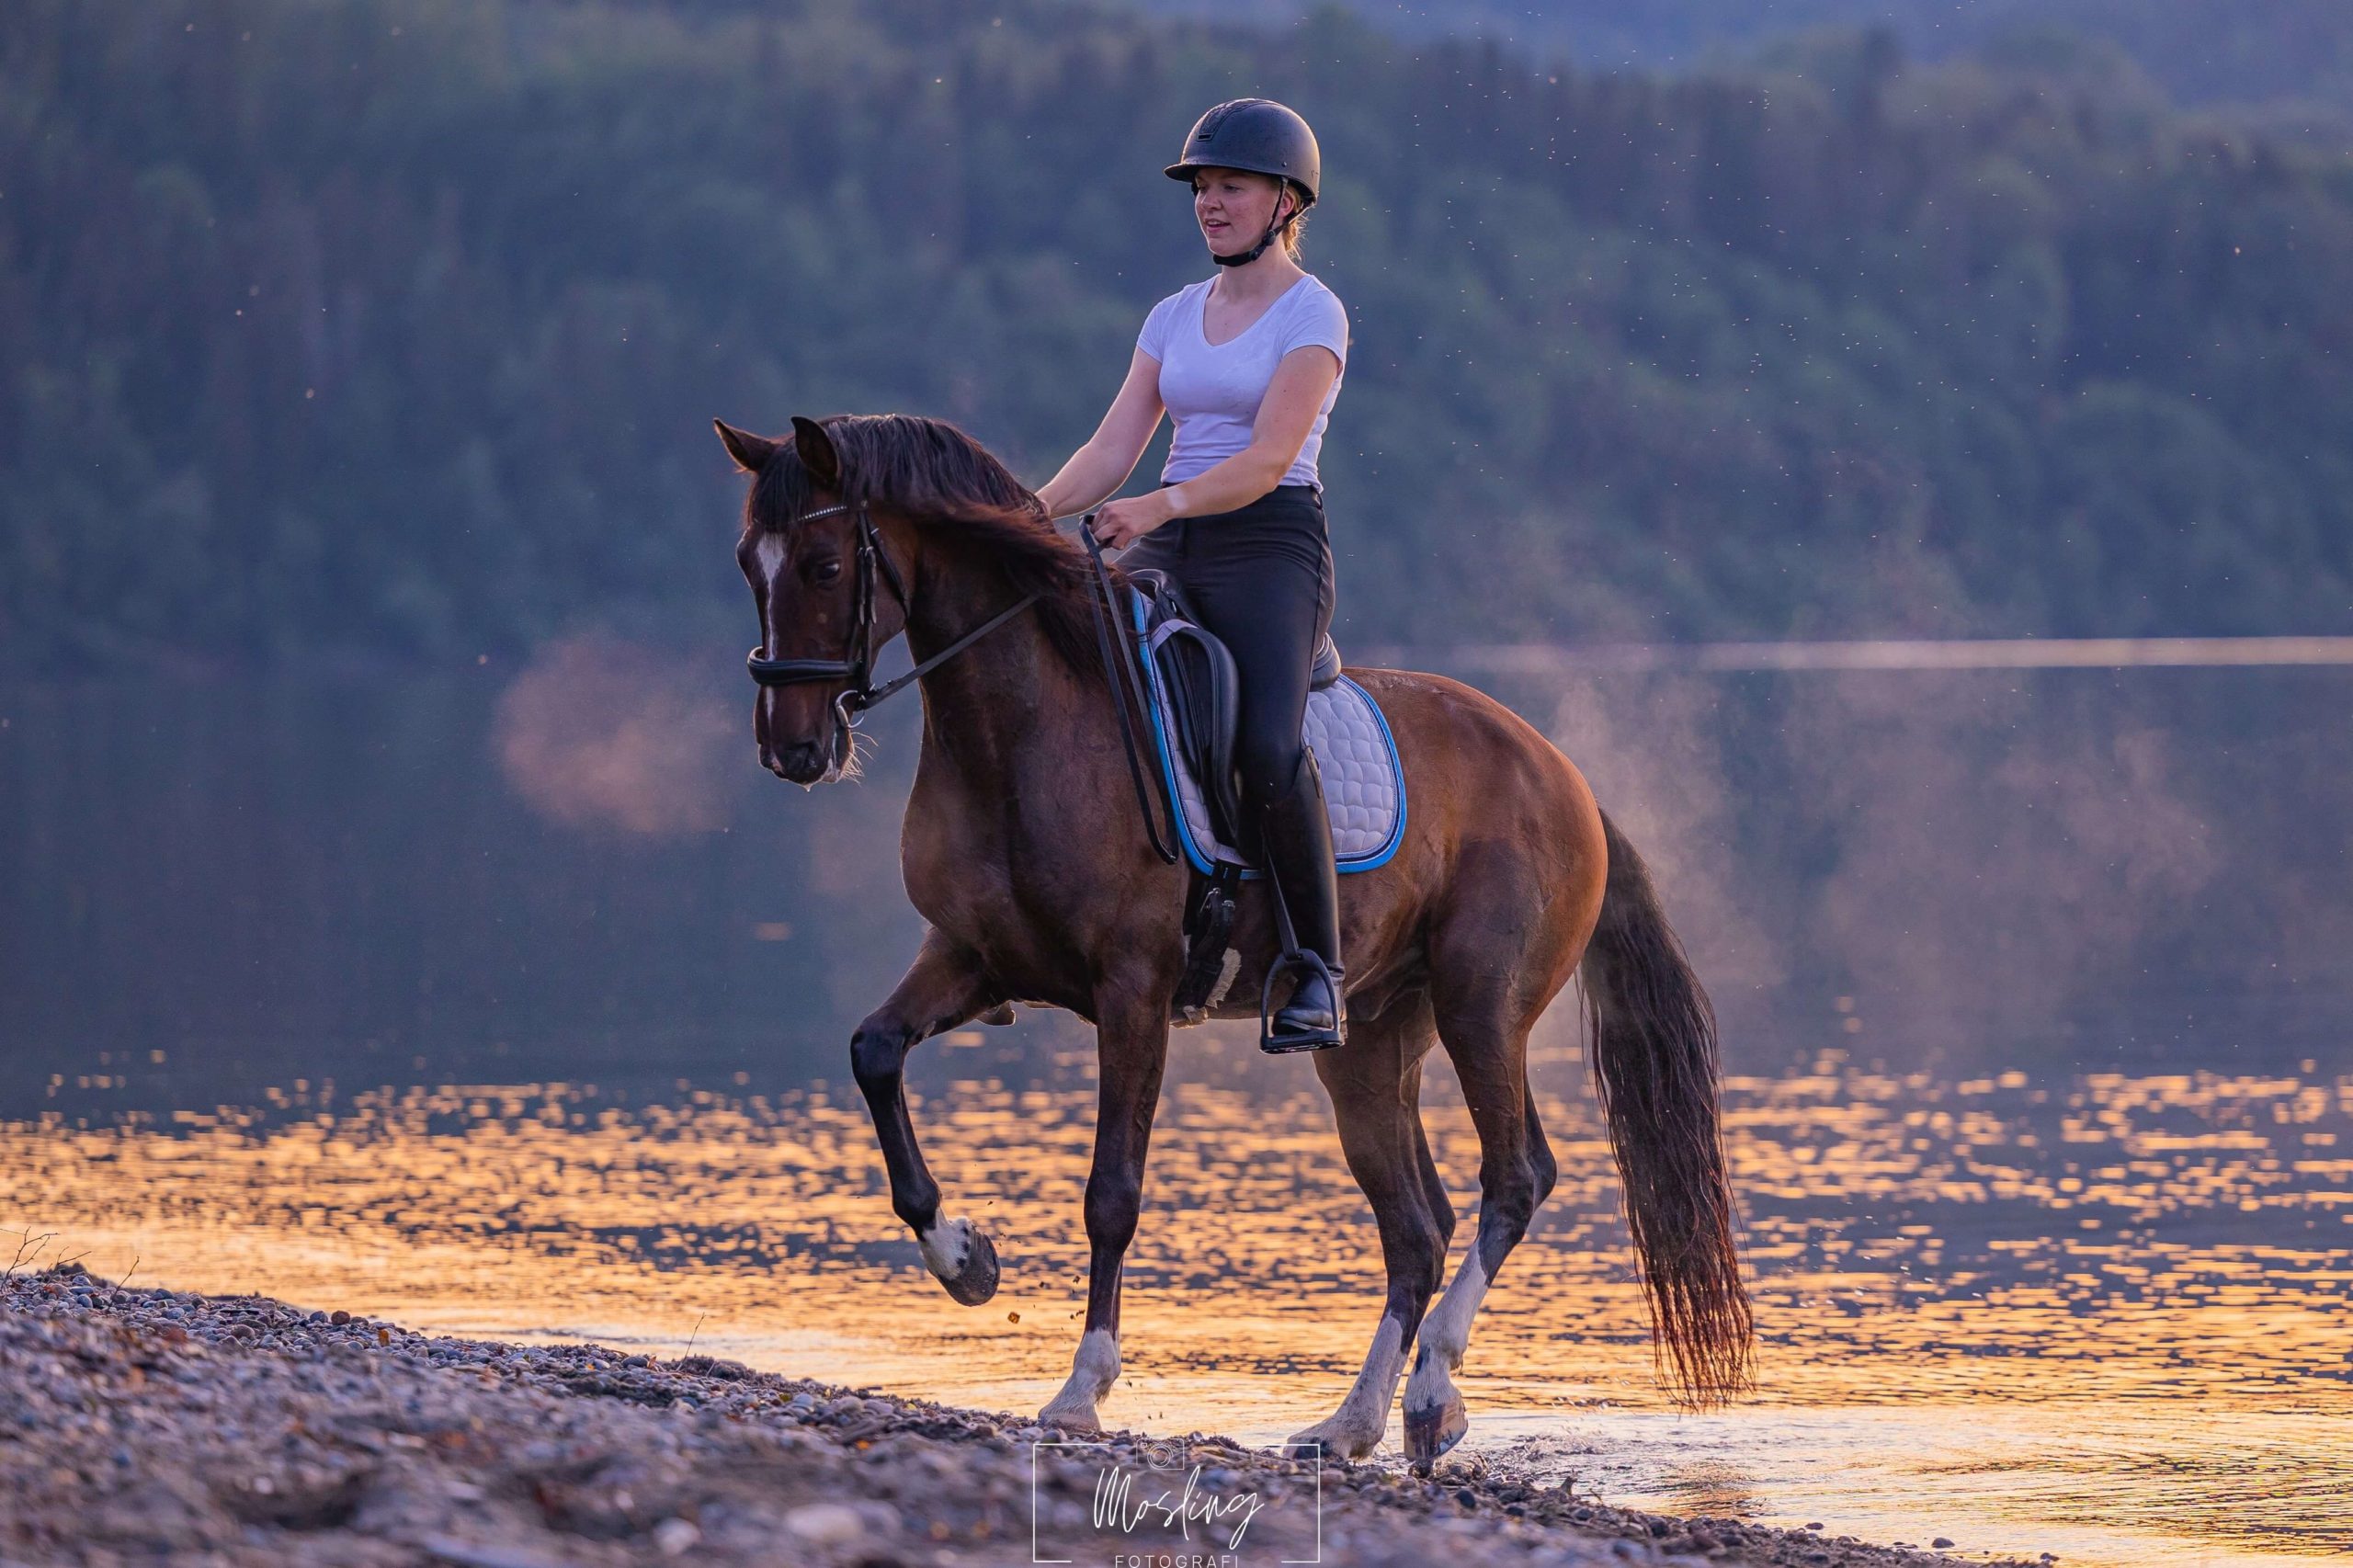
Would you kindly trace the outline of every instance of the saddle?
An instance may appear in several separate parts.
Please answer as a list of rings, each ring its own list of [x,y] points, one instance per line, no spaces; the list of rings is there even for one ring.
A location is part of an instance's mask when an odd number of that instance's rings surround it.
[[[1132,632],[1141,647],[1147,721],[1176,836],[1185,858],[1198,873],[1186,912],[1187,967],[1172,1002],[1172,1021],[1196,1024],[1223,1000],[1238,969],[1240,956],[1228,949],[1241,881],[1261,875],[1242,846],[1256,846],[1256,834],[1244,832],[1233,753],[1240,706],[1238,675],[1229,649],[1195,619],[1177,584],[1157,570],[1131,571]],[[1318,645],[1313,665],[1302,740],[1315,753],[1332,824],[1336,869],[1342,874],[1374,869],[1391,860],[1403,839],[1406,811],[1404,768],[1384,717],[1370,694],[1343,674],[1337,649],[1327,633]]]
[[[1165,711],[1165,729],[1173,734],[1179,765],[1200,790],[1217,841],[1231,846],[1255,846],[1256,834],[1244,824],[1233,753],[1239,715],[1239,683],[1234,662],[1223,642],[1199,625],[1180,586],[1162,570],[1141,568],[1128,573],[1142,599],[1140,631]],[[1342,665],[1336,644],[1327,631],[1315,650],[1310,678],[1310,692],[1324,690],[1339,681]]]

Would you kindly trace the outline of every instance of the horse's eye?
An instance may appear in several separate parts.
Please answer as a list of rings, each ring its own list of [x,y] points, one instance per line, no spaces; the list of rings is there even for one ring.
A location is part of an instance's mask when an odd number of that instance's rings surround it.
[[[842,564],[838,559],[828,559],[816,563],[811,568],[810,574],[812,580],[820,584],[835,582],[841,575]]]

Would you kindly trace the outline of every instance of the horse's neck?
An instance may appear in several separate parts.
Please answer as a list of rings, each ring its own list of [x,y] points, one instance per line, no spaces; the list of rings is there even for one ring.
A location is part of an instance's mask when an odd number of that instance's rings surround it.
[[[1071,746],[1094,722],[1109,722],[1108,708],[1084,699],[1079,680],[1050,645],[1040,615],[1027,612],[1014,618],[921,678],[926,753],[974,790],[1000,791],[1020,788],[1028,773],[1067,771]],[[1001,572],[980,564],[927,573],[906,630],[910,652],[918,661],[934,655],[1017,601],[1019,596]]]

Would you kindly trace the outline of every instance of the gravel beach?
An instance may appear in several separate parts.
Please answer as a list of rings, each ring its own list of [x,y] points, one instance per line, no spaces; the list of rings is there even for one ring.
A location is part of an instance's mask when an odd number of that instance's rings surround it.
[[[1892,1564],[1958,1562],[1936,1553],[1710,1520],[1644,1516],[1445,1460],[1427,1481],[1381,1464],[1313,1463],[1245,1449],[1221,1437],[1107,1434],[1103,1445],[1060,1449],[1029,1421],[768,1374],[700,1355],[664,1361],[590,1345],[532,1346],[421,1336],[390,1324],[255,1297],[206,1297],[113,1285],[69,1267],[0,1281],[0,1568],[51,1563],[433,1564],[498,1568],[666,1562],[881,1568],[887,1564],[1009,1564],[1052,1559],[1128,1568],[1230,1568],[1315,1557],[1333,1564]],[[1165,1510],[1135,1509],[1125,1532],[1098,1528],[1108,1473],[1157,1478],[1213,1507],[1180,1532]]]

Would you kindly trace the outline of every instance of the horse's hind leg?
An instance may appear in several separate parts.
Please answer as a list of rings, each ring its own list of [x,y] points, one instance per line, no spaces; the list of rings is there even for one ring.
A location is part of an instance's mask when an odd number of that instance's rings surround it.
[[[904,1062],[914,1044],[1000,1004],[976,956],[932,929],[928,929],[915,960],[885,1002],[861,1023],[852,1040],[853,1071],[874,1119],[888,1174],[894,1212],[914,1230],[926,1265],[956,1301],[966,1305],[981,1305],[995,1294],[999,1278],[995,1244],[968,1218],[939,1220],[940,1190],[921,1156],[904,1093]]]
[[[1405,1391],[1404,1422],[1408,1459],[1423,1471],[1463,1437],[1468,1418],[1450,1375],[1461,1367],[1474,1316],[1505,1259],[1524,1234],[1534,1211],[1552,1188],[1557,1168],[1533,1108],[1526,1076],[1526,1039],[1536,1017],[1566,974],[1565,955],[1522,951],[1498,971],[1492,943],[1479,964],[1447,965],[1442,949],[1433,966],[1437,1027],[1456,1069],[1482,1145],[1481,1203],[1475,1239],[1441,1300],[1422,1324],[1418,1355]]]
[[[1387,1300],[1359,1374],[1336,1414],[1291,1437],[1293,1445],[1319,1444],[1327,1455],[1352,1460],[1370,1453],[1380,1442],[1416,1326],[1441,1279],[1454,1217],[1441,1185],[1436,1187],[1418,1119],[1418,1086],[1422,1058],[1435,1040],[1428,999],[1419,993],[1397,999],[1381,1016],[1351,1021],[1349,1042],[1342,1049],[1315,1053],[1317,1071],[1331,1098],[1346,1159],[1376,1213],[1388,1278]]]

